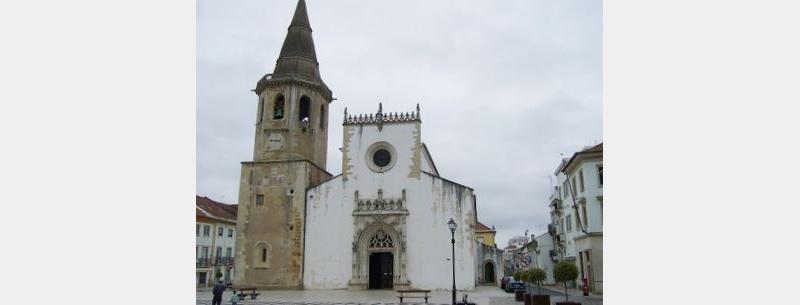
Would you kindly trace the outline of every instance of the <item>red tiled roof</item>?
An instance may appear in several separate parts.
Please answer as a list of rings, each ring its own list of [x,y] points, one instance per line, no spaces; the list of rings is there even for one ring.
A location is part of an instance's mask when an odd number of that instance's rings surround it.
[[[480,231],[494,231],[493,229],[479,222],[478,222],[475,228],[475,230]]]
[[[237,217],[238,205],[232,204],[226,204],[215,201],[205,196],[201,197],[196,195],[196,215],[222,219],[234,222],[236,222]]]

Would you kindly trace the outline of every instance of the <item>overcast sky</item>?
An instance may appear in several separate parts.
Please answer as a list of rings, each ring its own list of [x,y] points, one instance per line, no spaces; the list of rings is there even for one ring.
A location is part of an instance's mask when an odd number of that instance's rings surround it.
[[[442,176],[475,189],[480,222],[497,228],[498,247],[503,247],[511,236],[523,234],[526,229],[537,235],[546,231],[551,176],[561,157],[602,141],[602,2],[594,0],[432,1],[306,0],[322,77],[337,99],[330,106],[328,171],[335,175],[341,172],[341,125],[344,106],[350,114],[377,112],[379,100],[387,112],[412,111],[419,102],[422,116],[422,140],[426,143]],[[251,90],[261,76],[272,72],[296,5],[296,0],[221,1],[197,0],[197,194],[228,203],[237,203],[241,161],[252,160],[257,97]]]

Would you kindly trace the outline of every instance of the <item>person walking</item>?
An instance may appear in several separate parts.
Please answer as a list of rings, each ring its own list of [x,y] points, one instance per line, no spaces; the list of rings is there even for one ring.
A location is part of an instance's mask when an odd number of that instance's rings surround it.
[[[213,292],[213,294],[212,305],[221,305],[223,292],[225,291],[226,287],[221,280],[217,280],[219,281],[214,285]]]
[[[238,305],[238,304],[240,301],[239,296],[235,293],[234,292],[231,296],[230,301],[232,305]]]

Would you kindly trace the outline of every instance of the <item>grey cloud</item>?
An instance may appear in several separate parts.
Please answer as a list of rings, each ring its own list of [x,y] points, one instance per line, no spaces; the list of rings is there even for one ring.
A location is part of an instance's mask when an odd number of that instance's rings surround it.
[[[328,170],[335,174],[340,172],[341,119],[344,106],[351,113],[375,112],[379,100],[387,111],[411,111],[418,101],[422,109],[423,136],[443,176],[475,188],[478,198],[479,218],[484,224],[497,226],[501,246],[511,236],[521,234],[528,228],[534,233],[542,233],[549,218],[547,204],[550,186],[547,176],[552,173],[562,153],[566,155],[602,139],[602,5],[600,1],[575,0],[571,1],[332,1],[306,0],[322,75],[338,100],[332,104],[330,113]],[[240,162],[251,159],[257,96],[250,92],[258,78],[272,71],[294,9],[295,1],[237,1],[233,2],[198,0],[197,12],[197,193],[234,204],[238,194]]]

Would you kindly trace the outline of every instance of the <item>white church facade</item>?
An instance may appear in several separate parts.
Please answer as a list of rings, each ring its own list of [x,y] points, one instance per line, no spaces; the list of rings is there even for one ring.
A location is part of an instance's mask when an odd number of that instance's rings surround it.
[[[447,289],[452,286],[451,235],[446,223],[452,218],[458,224],[455,233],[456,285],[461,289],[472,289],[475,284],[475,237],[476,211],[473,189],[445,179],[440,176],[426,147],[421,141],[421,122],[418,107],[416,112],[401,114],[394,113],[384,114],[380,108],[376,114],[347,116],[344,122],[344,140],[342,152],[342,174],[308,190],[306,194],[307,205],[306,246],[304,287],[310,289],[337,289],[400,288]]]

